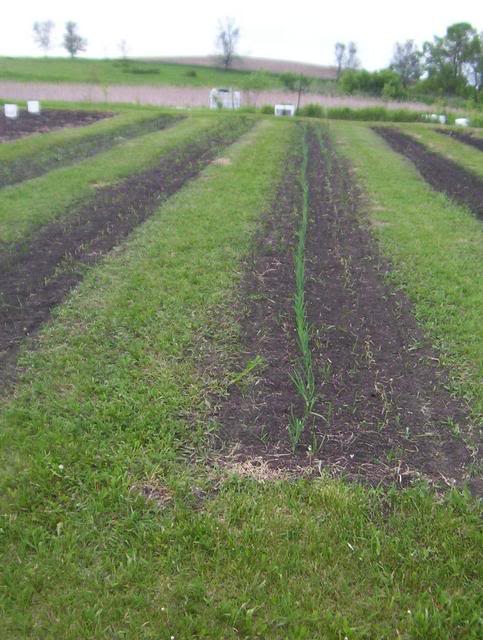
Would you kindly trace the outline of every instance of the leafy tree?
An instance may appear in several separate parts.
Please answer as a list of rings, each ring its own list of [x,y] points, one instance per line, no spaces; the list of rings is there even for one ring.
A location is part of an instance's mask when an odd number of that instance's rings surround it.
[[[234,20],[230,18],[225,18],[224,22],[219,21],[218,26],[218,30],[216,38],[216,46],[220,55],[221,61],[226,71],[230,67],[236,54],[236,50],[240,35],[240,29],[236,25]]]
[[[281,73],[280,77],[285,87],[289,90],[297,93],[298,95],[296,108],[299,109],[302,94],[308,91],[312,83],[312,79],[302,74],[298,74],[290,72]]]
[[[425,42],[423,46],[424,67],[428,77],[424,84],[431,90],[438,90],[443,93],[464,94],[467,84],[467,78],[465,74],[472,60],[478,69],[478,46],[479,38],[476,31],[471,24],[463,22],[448,26],[445,37],[434,36],[433,42]]]
[[[33,23],[34,40],[37,45],[42,49],[46,56],[48,51],[51,47],[51,33],[55,25],[53,21],[48,20],[41,22],[37,21]]]
[[[478,97],[483,85],[483,32],[474,37],[471,43],[471,47],[464,65],[464,72],[469,82],[474,87],[475,98],[478,102]]]
[[[65,28],[66,30],[64,35],[63,44],[64,47],[68,52],[73,59],[78,52],[86,51],[87,46],[87,40],[81,37],[78,32],[78,27],[76,23],[72,21],[67,21]]]
[[[408,40],[404,43],[397,43],[395,44],[393,57],[389,68],[398,73],[401,78],[403,86],[406,87],[410,84],[419,80],[422,72],[421,63],[421,58],[422,54],[417,48],[413,40]]]

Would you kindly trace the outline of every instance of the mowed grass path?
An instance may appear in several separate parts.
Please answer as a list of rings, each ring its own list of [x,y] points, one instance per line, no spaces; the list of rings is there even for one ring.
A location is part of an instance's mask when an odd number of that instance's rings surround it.
[[[23,354],[24,377],[4,402],[0,420],[1,448],[2,633],[8,638],[117,638],[144,639],[186,638],[367,639],[464,639],[480,637],[478,562],[481,544],[477,503],[457,490],[437,499],[423,486],[404,491],[370,490],[328,479],[264,482],[232,476],[204,464],[211,392],[221,390],[233,374],[225,364],[226,349],[236,343],[237,323],[230,306],[240,274],[240,260],[250,247],[251,236],[274,194],[295,130],[291,123],[265,122],[226,152],[232,164],[213,165],[168,202],[117,251],[95,268],[43,331],[37,351]],[[143,498],[143,487],[157,499]]]
[[[375,233],[395,268],[391,275],[393,282],[404,289],[414,303],[416,316],[441,353],[442,362],[448,369],[459,393],[470,401],[477,420],[481,419],[483,408],[483,297],[483,225],[467,210],[454,204],[442,194],[434,192],[424,181],[410,162],[391,150],[385,142],[365,125],[346,123],[340,124],[330,123],[331,127],[344,152],[355,165],[358,177],[366,187],[369,198],[368,206]],[[473,157],[472,150],[458,142],[447,140],[452,144],[461,146],[460,153]],[[425,126],[416,131],[429,131]]]
[[[199,116],[185,119],[166,129],[153,133],[146,134],[122,143],[112,149],[82,161],[74,165],[56,169],[42,176],[0,190],[0,243],[16,242],[24,238],[36,228],[61,215],[68,216],[73,204],[94,194],[97,188],[113,183],[135,172],[141,171],[156,163],[159,158],[178,146],[194,140],[216,126],[217,121],[209,116]]]

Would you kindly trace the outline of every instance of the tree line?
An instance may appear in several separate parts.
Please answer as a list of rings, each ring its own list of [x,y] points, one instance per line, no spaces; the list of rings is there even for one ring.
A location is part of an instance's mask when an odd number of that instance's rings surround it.
[[[341,89],[346,93],[365,93],[388,98],[402,98],[420,94],[442,95],[453,95],[478,100],[481,95],[483,83],[483,32],[479,33],[470,23],[462,22],[449,25],[444,36],[434,36],[433,41],[424,42],[420,49],[413,40],[395,44],[392,60],[388,68],[373,72],[355,68],[339,71],[338,78]],[[335,57],[338,64],[340,50],[340,42],[335,45]]]

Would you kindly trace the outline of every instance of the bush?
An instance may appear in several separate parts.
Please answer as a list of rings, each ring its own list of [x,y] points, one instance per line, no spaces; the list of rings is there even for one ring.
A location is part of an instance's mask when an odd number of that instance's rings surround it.
[[[347,70],[342,73],[339,81],[339,85],[343,92],[349,94],[359,93],[394,99],[406,97],[407,94],[402,85],[401,78],[399,74],[389,69],[385,69],[380,71],[371,72],[364,70]]]
[[[405,109],[390,110],[383,107],[370,107],[358,109],[354,109],[346,107],[340,108],[330,108],[326,111],[328,119],[349,120],[376,121],[401,122],[413,122],[422,120],[419,112]]]
[[[192,70],[187,70],[185,74],[188,77],[193,78],[197,77],[197,72],[198,71],[190,69]]]
[[[260,108],[260,112],[263,114],[272,115],[274,114],[274,105],[270,105],[266,104],[268,105],[264,105]]]
[[[308,117],[312,117],[321,118],[325,117],[325,109],[321,105],[312,103],[313,104],[308,104],[298,109],[297,115]]]

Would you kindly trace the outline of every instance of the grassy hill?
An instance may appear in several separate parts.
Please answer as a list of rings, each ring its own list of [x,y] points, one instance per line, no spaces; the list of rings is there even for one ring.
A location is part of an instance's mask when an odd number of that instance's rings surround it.
[[[26,58],[0,57],[0,80],[8,80],[26,82],[62,82],[85,83],[104,85],[165,85],[198,87],[231,86],[243,89],[254,88],[255,79],[253,70],[232,69],[227,71],[215,66],[203,66],[198,62],[191,64],[184,64],[172,62],[137,60],[91,59],[45,58]],[[282,89],[283,85],[279,73],[268,71],[256,75],[256,89]],[[332,87],[334,83],[321,77],[314,82],[313,90],[325,93],[324,88]],[[206,58],[207,64],[211,60]]]

